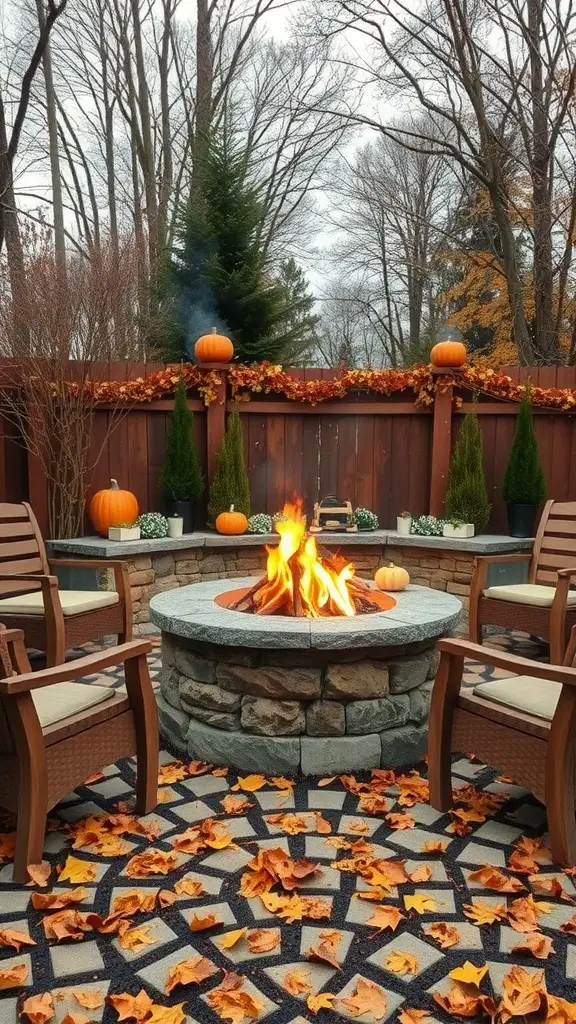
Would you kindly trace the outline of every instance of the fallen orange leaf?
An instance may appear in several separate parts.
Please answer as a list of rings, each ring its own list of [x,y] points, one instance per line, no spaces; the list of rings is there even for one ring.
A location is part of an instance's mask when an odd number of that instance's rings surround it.
[[[153,1001],[145,990],[141,989],[139,993],[135,996],[128,993],[122,993],[108,996],[107,1002],[117,1011],[119,1022],[131,1019],[141,1022],[147,1018],[151,1008],[153,1005]]]
[[[498,921],[504,921],[507,917],[507,910],[505,904],[492,905],[478,899],[472,904],[463,906],[465,916],[473,922],[477,926],[494,924]]]
[[[543,935],[539,932],[534,932],[524,935],[523,940],[511,948],[511,953],[519,953],[527,955],[532,955],[538,959],[548,959],[551,954],[555,952],[551,938]]]
[[[264,817],[268,823],[277,825],[286,833],[292,835],[306,833],[310,831],[306,819],[299,815],[289,812],[281,812],[279,813],[269,814]]]
[[[218,940],[218,944],[221,949],[229,949],[234,947],[237,943],[239,941],[246,936],[248,930],[246,926],[239,929],[233,930],[226,933]]]
[[[88,862],[70,855],[69,854],[64,865],[59,875],[59,882],[68,881],[74,884],[80,883],[93,882],[96,878],[96,866],[93,862]]]
[[[186,1020],[186,1014],[184,1011],[184,1003],[168,1007],[156,1004],[152,1004],[149,1015],[146,1018],[146,1024],[183,1024]]]
[[[460,940],[460,934],[456,927],[446,922],[434,922],[429,927],[424,929],[425,933],[436,941],[443,948],[449,948],[458,944]]]
[[[437,840],[427,840],[422,847],[421,852],[432,855],[441,855],[445,853],[448,847],[448,842]]]
[[[465,963],[449,972],[449,977],[454,980],[469,985],[473,985],[479,988],[480,984],[482,980],[488,972],[488,968],[486,964],[478,968],[467,960]]]
[[[468,877],[469,881],[480,883],[484,887],[495,891],[506,892],[516,892],[525,891],[525,886],[516,878],[507,876],[501,871],[487,864],[486,866],[468,873]]]
[[[537,874],[529,875],[527,879],[533,890],[538,895],[546,895],[572,903],[576,902],[573,896],[565,890],[559,878],[555,877],[551,878],[543,878]]]
[[[326,819],[323,816],[320,812],[314,812],[315,821],[316,827],[316,831],[320,834],[326,835],[331,834],[332,830],[332,826],[330,822]]]
[[[20,1010],[20,1015],[26,1017],[30,1024],[45,1024],[55,1016],[53,1000],[51,993],[43,993],[36,995],[30,996],[23,1001]]]
[[[104,1004],[104,998],[101,992],[97,990],[75,990],[71,993],[81,1007],[88,1009],[94,1009],[98,1008]]]
[[[399,1024],[420,1024],[420,1021],[430,1016],[429,1010],[416,1009],[414,1008],[405,1008],[400,1011],[398,1018]]]
[[[158,941],[150,935],[150,925],[143,925],[145,926],[135,927],[127,930],[122,934],[120,934],[118,939],[119,943],[122,948],[132,952],[140,952],[142,948],[147,945],[155,944]]]
[[[361,812],[372,815],[382,815],[387,811],[388,805],[388,801],[382,794],[374,793],[365,793],[360,796],[359,803],[359,808]]]
[[[318,786],[321,787],[325,787],[331,784],[337,777],[338,776],[333,776],[331,777],[327,777],[323,778],[318,781]]]
[[[387,969],[396,974],[403,975],[410,974],[416,976],[418,969],[418,959],[411,953],[399,950],[395,950],[386,956],[385,955],[384,963]]]
[[[300,921],[305,917],[316,919],[330,918],[331,914],[331,905],[329,901],[315,896],[301,896],[297,894],[287,895],[281,895],[274,893],[269,892],[259,894],[263,904],[268,911],[283,919],[289,924]]]
[[[61,1024],[90,1024],[90,1018],[85,1012],[76,1012],[70,1011],[65,1014],[61,1021]]]
[[[412,895],[404,895],[403,900],[406,910],[415,910],[418,914],[429,913],[435,913],[438,909],[438,904],[432,897],[417,893]]]
[[[222,921],[217,918],[215,914],[209,914],[203,917],[200,917],[194,914],[190,922],[190,929],[195,932],[198,931],[202,931],[214,927],[223,923]]]
[[[513,1017],[538,1013],[546,1008],[546,992],[543,971],[531,973],[515,964],[503,979],[501,1001],[499,1007],[499,1017],[503,1024]]]
[[[246,777],[242,777],[238,776],[238,782],[230,788],[234,791],[242,790],[246,792],[255,792],[266,786],[266,778],[260,774],[252,774]]]
[[[87,915],[73,909],[64,909],[43,918],[42,923],[47,940],[58,942],[67,939],[78,941],[83,940],[85,931],[89,931],[90,927],[86,922]]]
[[[13,859],[15,852],[16,836],[16,832],[10,833],[0,833],[0,860],[9,860]]]
[[[231,794],[227,794],[220,802],[226,814],[236,815],[243,814],[253,807],[254,805],[246,799],[240,796],[235,796]]]
[[[230,1021],[234,1024],[239,1024],[246,1017],[256,1020],[263,1008],[263,1003],[243,988],[246,978],[233,972],[227,972],[221,984],[207,993],[206,998],[208,1003],[222,1019]]]
[[[443,995],[438,992],[433,992],[432,996],[435,1002],[439,1005],[448,1013],[456,1016],[470,1018],[475,1017],[483,1013],[487,1013],[494,1018],[496,1011],[496,1006],[491,998],[480,993],[476,986],[456,983]]]
[[[270,952],[280,945],[280,941],[281,937],[279,928],[261,928],[250,931],[247,937],[248,948],[251,953],[259,953]]]
[[[206,892],[202,884],[199,880],[184,877],[176,882],[174,885],[174,892],[178,895],[185,895],[191,898],[197,898],[206,895]]]
[[[539,918],[552,910],[551,904],[540,901],[536,902],[531,894],[526,897],[520,897],[512,901],[508,911],[508,919],[512,928],[520,932],[530,932],[539,930]]]
[[[286,974],[282,982],[282,986],[286,991],[295,996],[304,995],[311,992],[311,984],[309,972],[304,969],[297,968],[291,971]]]
[[[383,1019],[387,1008],[387,999],[384,991],[375,983],[359,976],[356,985],[355,990],[352,996],[342,998],[338,1001],[346,1010],[348,1015],[354,1017],[370,1014],[377,1021]]]
[[[159,907],[164,909],[174,905],[177,900],[177,894],[171,890],[163,889],[158,890],[157,898]]]
[[[401,920],[405,920],[405,916],[397,907],[390,905],[375,906],[373,913],[366,923],[370,926],[373,926],[380,931],[387,929],[395,932]]]
[[[155,906],[156,898],[154,891],[136,890],[115,897],[111,908],[113,914],[119,914],[130,916],[136,913],[149,913],[153,911]]]
[[[151,848],[137,854],[130,859],[126,867],[126,874],[130,877],[146,877],[150,875],[159,874],[166,875],[177,867],[178,861],[178,855],[174,852],[166,852],[159,849]]]
[[[212,771],[213,767],[211,763],[196,760],[188,763],[187,770],[189,776],[194,776],[206,774],[208,771]]]
[[[22,945],[36,945],[35,941],[27,935],[17,930],[8,928],[6,929],[0,929],[0,946],[11,947],[15,949],[19,952]]]
[[[432,870],[429,865],[423,864],[416,869],[410,876],[410,880],[415,883],[429,881],[432,876]]]
[[[42,861],[37,864],[31,864],[27,866],[27,872],[29,879],[27,883],[28,886],[37,885],[41,887],[47,886],[51,871],[51,865],[46,861]]]
[[[89,891],[81,887],[68,890],[64,890],[61,892],[54,891],[46,894],[34,892],[31,897],[31,901],[34,908],[38,910],[63,909],[74,903],[79,903],[86,899],[89,895]]]
[[[336,929],[328,929],[320,932],[320,941],[317,946],[310,947],[306,954],[307,958],[311,960],[325,962],[339,970],[341,965],[337,957],[338,950],[342,939],[342,933]]]
[[[413,817],[406,813],[389,813],[385,815],[385,819],[390,828],[397,830],[414,829],[416,824]]]
[[[158,785],[173,784],[186,779],[189,773],[185,766],[182,762],[172,762],[172,763],[160,765],[158,773]]]
[[[164,991],[168,994],[178,985],[198,984],[202,981],[220,971],[211,961],[204,957],[199,956],[197,957],[182,961],[170,968],[166,980]]]
[[[23,986],[28,976],[28,966],[24,963],[20,963],[4,969],[0,968],[0,990]]]
[[[325,992],[315,995],[309,995],[306,1000],[308,1008],[315,1014],[324,1009],[328,1010],[333,1009],[333,1003],[336,996],[331,993]]]

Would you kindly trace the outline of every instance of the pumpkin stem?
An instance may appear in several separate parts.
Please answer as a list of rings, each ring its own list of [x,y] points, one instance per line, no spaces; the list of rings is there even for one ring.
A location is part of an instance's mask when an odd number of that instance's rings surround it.
[[[234,504],[233,503],[230,507],[229,512],[232,513],[233,513],[235,508]]]
[[[214,325],[212,328],[212,334],[214,334],[214,335],[218,333],[217,330],[217,329]]]
[[[110,490],[120,490],[119,485],[116,479],[112,478],[110,481]]]

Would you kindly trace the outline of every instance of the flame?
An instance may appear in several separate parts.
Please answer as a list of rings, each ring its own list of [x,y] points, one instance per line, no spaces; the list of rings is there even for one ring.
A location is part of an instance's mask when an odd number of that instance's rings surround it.
[[[353,563],[347,563],[337,569],[325,563],[319,554],[314,536],[305,537],[306,521],[302,513],[302,502],[297,502],[284,505],[283,514],[287,518],[277,521],[276,528],[280,538],[278,546],[273,548],[267,546],[266,582],[255,596],[258,614],[270,614],[279,608],[288,605],[292,614],[316,618],[321,616],[334,615],[353,616],[357,614],[348,583],[355,575]]]

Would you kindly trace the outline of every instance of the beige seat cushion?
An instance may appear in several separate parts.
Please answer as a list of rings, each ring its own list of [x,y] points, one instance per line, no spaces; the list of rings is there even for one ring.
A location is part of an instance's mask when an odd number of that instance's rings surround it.
[[[541,607],[550,607],[556,592],[555,587],[536,584],[513,584],[511,585],[494,586],[483,590],[484,597]],[[568,606],[576,606],[576,591],[569,591],[567,601]]]
[[[118,593],[110,591],[86,591],[58,590],[64,616],[70,616],[118,604],[119,600]],[[44,603],[41,591],[36,591],[22,595],[0,599],[0,613],[15,614],[40,615],[44,614]]]
[[[475,687],[473,692],[475,696],[479,696],[517,711],[550,721],[553,717],[559,698],[562,687],[558,682],[542,680],[528,676],[517,676],[482,683]]]
[[[74,683],[57,683],[32,692],[33,699],[42,728],[46,728],[74,715],[78,714],[113,697],[115,693],[114,688],[73,682]]]

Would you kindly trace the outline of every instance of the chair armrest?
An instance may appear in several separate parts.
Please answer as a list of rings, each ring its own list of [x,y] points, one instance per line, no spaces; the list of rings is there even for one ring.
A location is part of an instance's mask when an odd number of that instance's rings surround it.
[[[0,571],[0,581],[3,582],[9,581],[14,582],[20,580],[40,583],[42,590],[51,588],[52,587],[58,588],[58,580],[56,576],[43,574],[5,574]]]
[[[559,569],[557,572],[558,578],[564,578],[568,577],[569,578],[572,576],[576,576],[576,564],[574,567],[570,568]]]
[[[59,558],[55,559],[48,559],[48,564],[52,567],[56,568],[61,567],[69,567],[90,568],[103,569],[123,567],[127,565],[126,561],[118,559],[94,559],[90,558],[78,559]]]
[[[101,671],[110,667],[150,653],[152,649],[151,643],[146,640],[136,640],[70,662],[40,671],[12,677],[8,679],[0,680],[0,696],[4,697],[36,689],[56,683],[73,681],[86,675]]]
[[[488,647],[465,640],[454,639],[441,639],[436,645],[438,650],[460,658],[469,658],[496,667],[510,670],[511,675],[527,675],[544,680],[557,682],[561,684],[576,686],[576,668],[539,662],[529,659],[504,653]]]

